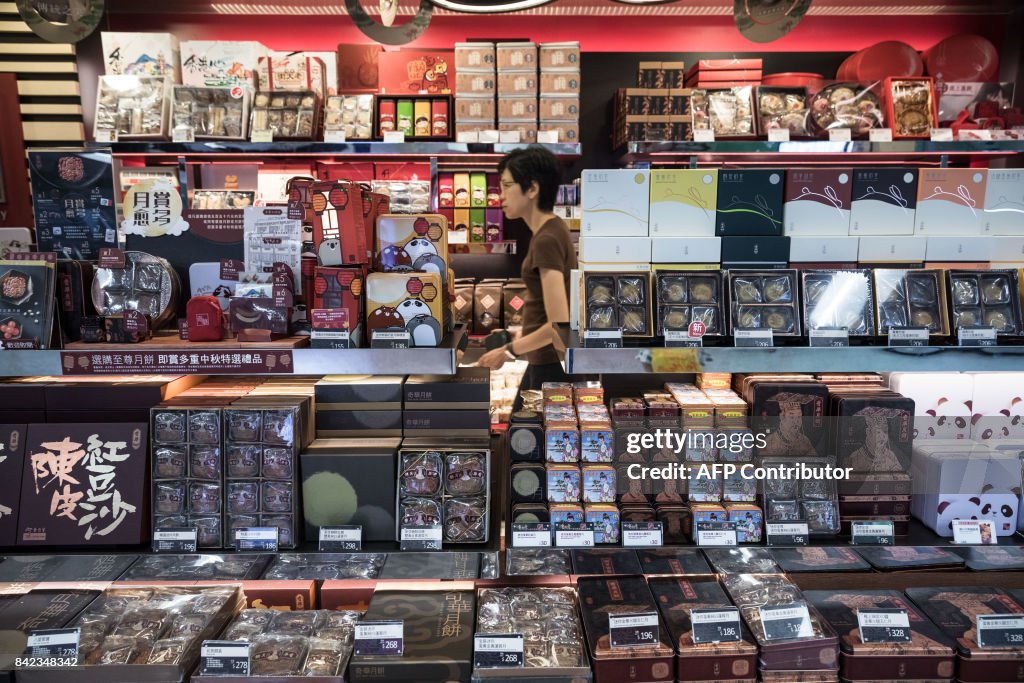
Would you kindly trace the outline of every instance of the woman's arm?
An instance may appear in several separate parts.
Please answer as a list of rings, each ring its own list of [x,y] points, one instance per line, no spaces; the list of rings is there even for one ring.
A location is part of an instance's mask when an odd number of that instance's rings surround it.
[[[542,291],[546,315],[550,323],[516,340],[510,345],[515,355],[520,356],[542,348],[553,343],[556,334],[552,323],[563,323],[569,321],[569,306],[562,272],[555,269],[540,269]],[[488,352],[480,358],[479,365],[495,370],[499,369],[508,358],[505,352],[505,346]]]

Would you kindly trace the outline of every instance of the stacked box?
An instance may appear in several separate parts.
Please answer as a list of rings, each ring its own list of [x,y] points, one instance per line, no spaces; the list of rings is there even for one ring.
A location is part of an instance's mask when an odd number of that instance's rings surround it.
[[[234,529],[251,527],[275,527],[279,529],[279,548],[292,548],[296,547],[301,517],[298,458],[302,445],[302,424],[299,407],[263,407],[270,403],[284,402],[283,396],[271,401],[259,401],[255,398],[242,400],[224,409],[225,487],[225,547],[234,547]]]
[[[198,534],[197,543],[200,548],[223,548],[224,531],[222,502],[224,466],[226,461],[223,449],[222,428],[222,407],[211,407],[177,405],[156,407],[152,409],[153,528],[196,527]],[[258,468],[258,457],[253,467]]]
[[[499,132],[518,132],[520,142],[525,143],[537,142],[538,107],[538,93],[540,88],[537,45],[528,41],[518,43],[498,43],[496,47],[496,88],[498,99],[497,116]]]
[[[708,88],[742,86],[755,86],[760,84],[762,76],[763,60],[759,58],[749,58],[735,59],[706,59],[700,60],[686,72],[686,87]]]
[[[187,86],[223,86],[243,83],[255,86],[255,76],[260,58],[268,55],[268,49],[257,41],[182,41],[181,46],[182,83]]]
[[[498,90],[495,44],[482,42],[480,43],[456,43],[455,48],[455,113],[454,117],[456,136],[461,132],[484,130],[492,130],[496,127],[497,109],[495,96]]]
[[[179,40],[171,33],[106,32],[100,33],[106,75],[157,76],[169,78],[170,83],[181,83]]]
[[[579,142],[580,101],[579,96],[580,74],[580,46],[578,42],[540,44],[539,50],[540,75],[539,90],[539,131],[556,134],[557,138],[551,142],[566,143],[574,143]]]
[[[403,376],[326,376],[315,385],[316,425],[316,438],[343,438],[402,437],[402,402]]]

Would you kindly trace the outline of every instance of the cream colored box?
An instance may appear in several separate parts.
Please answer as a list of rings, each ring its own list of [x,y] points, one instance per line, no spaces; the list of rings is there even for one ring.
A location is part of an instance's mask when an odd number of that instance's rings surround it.
[[[536,98],[538,91],[538,79],[536,71],[498,71],[497,76],[497,90],[499,97],[527,97]]]
[[[580,114],[580,102],[579,97],[571,96],[545,96],[539,100],[539,116],[542,121],[561,121],[578,122]]]
[[[581,231],[582,235],[617,237],[630,236],[647,237],[650,198],[649,170],[584,170],[582,174],[581,201],[583,214]]]
[[[989,169],[984,204],[983,233],[987,235],[1024,235],[1024,171],[1017,169]]]
[[[496,51],[494,43],[487,42],[455,43],[455,70],[457,74],[465,69],[489,69],[493,71],[496,59]]]
[[[502,97],[498,99],[498,118],[504,121],[523,120],[530,119],[536,122],[538,111],[538,106],[536,98],[530,97]]]
[[[714,237],[719,173],[717,169],[673,169],[651,171],[650,186],[650,235],[661,237],[682,236],[705,237]]]
[[[456,72],[455,81],[455,92],[457,97],[470,96],[485,96],[494,97],[497,90],[497,79],[494,70],[474,71],[466,70]]]
[[[579,260],[589,263],[617,263],[644,262],[649,260],[651,253],[651,242],[649,238],[634,237],[626,239],[611,237],[582,236],[579,241]]]
[[[577,40],[573,42],[541,43],[539,47],[539,62],[541,70],[558,69],[569,69],[578,70],[580,66],[580,44]]]
[[[580,130],[578,122],[562,121],[548,121],[542,120],[539,125],[539,131],[553,131],[557,134],[559,143],[580,143]]]
[[[668,237],[659,236],[651,238],[651,249],[650,258],[652,263],[662,264],[673,263],[719,263],[721,259],[721,245],[722,239],[718,237]]]
[[[496,44],[496,62],[498,70],[511,69],[536,69],[538,61],[537,43],[529,42],[508,42]]]
[[[458,97],[455,101],[455,117],[457,121],[470,120],[482,120],[487,119],[493,121],[496,117],[497,111],[496,100],[492,97]]]

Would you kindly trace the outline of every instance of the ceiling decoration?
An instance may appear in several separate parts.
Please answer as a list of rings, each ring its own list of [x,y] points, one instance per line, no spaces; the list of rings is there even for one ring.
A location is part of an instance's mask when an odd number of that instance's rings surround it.
[[[786,35],[795,28],[807,13],[811,4],[811,0],[734,0],[734,19],[741,34],[750,41],[761,43],[771,42]]]
[[[359,0],[345,0],[345,5],[351,18],[356,27],[375,42],[385,45],[401,46],[414,41],[424,33],[430,22],[433,12],[433,6],[429,0],[420,0],[418,9],[412,20],[397,26],[390,25],[396,15],[392,14],[392,7],[387,8],[390,21],[382,14],[382,19],[386,23],[379,23],[369,15],[365,9],[359,4]],[[397,14],[397,0],[392,0],[395,12]],[[381,8],[390,0],[380,0]]]

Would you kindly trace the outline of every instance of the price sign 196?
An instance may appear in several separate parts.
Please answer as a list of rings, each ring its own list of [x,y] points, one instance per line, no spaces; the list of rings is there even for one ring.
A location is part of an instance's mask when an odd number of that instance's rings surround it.
[[[610,645],[614,648],[637,647],[652,647],[660,644],[660,624],[658,614],[654,612],[633,614],[609,615],[609,631]]]

